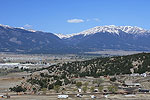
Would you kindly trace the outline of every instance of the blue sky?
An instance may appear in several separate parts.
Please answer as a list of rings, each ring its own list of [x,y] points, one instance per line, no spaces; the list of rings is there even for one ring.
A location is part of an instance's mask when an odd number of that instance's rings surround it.
[[[1,8],[0,17],[0,24],[9,25],[9,26],[18,27],[24,27],[29,29],[40,30],[48,32],[57,33],[61,33],[65,34],[76,33],[96,26],[111,25],[123,26],[125,25],[134,26],[138,26],[146,29],[150,29],[150,0],[0,0],[0,10]]]

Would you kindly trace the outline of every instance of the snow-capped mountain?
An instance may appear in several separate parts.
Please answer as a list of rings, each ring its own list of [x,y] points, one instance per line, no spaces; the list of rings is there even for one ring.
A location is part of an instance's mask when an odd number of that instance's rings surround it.
[[[93,28],[83,31],[79,33],[72,34],[66,35],[56,35],[60,38],[68,45],[72,45],[76,47],[81,48],[84,50],[91,50],[91,51],[111,49],[122,50],[150,50],[150,41],[149,43],[150,37],[150,31],[139,27],[133,26],[120,26],[111,25],[107,26],[97,26]]]
[[[65,35],[61,34],[56,34],[39,31],[31,30],[23,29],[25,28],[12,27],[5,25],[0,25],[0,52],[7,52],[28,53],[80,53],[92,51],[109,50],[135,50],[146,51],[150,51],[150,31],[139,27],[127,26],[116,26],[112,25],[106,26],[97,26],[93,28],[77,33]]]
[[[12,27],[8,25],[4,25],[0,24],[0,26],[4,28],[15,29],[20,29],[32,32],[36,32],[36,30],[30,29],[26,29],[23,27]]]
[[[29,30],[22,28],[18,28],[12,27],[5,25],[0,25],[0,52],[11,52],[28,53],[56,53],[56,51],[61,51],[60,47],[61,48],[65,48],[65,44],[63,43],[61,39],[58,38],[58,37],[51,33],[43,32],[39,31]]]
[[[97,26],[93,28],[83,31],[79,33],[67,34],[68,35],[60,34],[54,34],[56,35],[60,38],[62,39],[63,38],[68,38],[79,35],[85,35],[83,36],[91,35],[97,33],[103,33],[108,32],[109,33],[118,34],[119,36],[119,33],[124,32],[130,34],[142,34],[150,32],[149,31],[139,27],[133,26],[119,26],[111,25],[108,25],[104,26]]]

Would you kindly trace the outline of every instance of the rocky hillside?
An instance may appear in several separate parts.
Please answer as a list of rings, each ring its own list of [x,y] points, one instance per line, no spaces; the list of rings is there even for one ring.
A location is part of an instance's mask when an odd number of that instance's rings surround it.
[[[21,87],[23,87],[22,91],[25,89],[32,91],[35,93],[40,90],[45,89],[47,90],[56,89],[56,86],[64,86],[71,83],[71,84],[75,84],[76,82],[77,81],[73,80],[75,77],[79,77],[92,76],[96,78],[102,75],[118,75],[135,73],[139,73],[150,72],[150,53],[141,53],[139,54],[130,55],[126,56],[108,57],[102,58],[98,58],[86,61],[79,61],[61,64],[54,65],[49,67],[50,68],[44,68],[34,72],[28,77],[24,80],[26,81],[21,84]],[[17,90],[15,89],[19,87],[14,87],[15,88],[10,88],[11,91],[15,91]]]
[[[142,53],[138,54],[124,56],[110,57],[101,58],[98,58],[86,61],[79,61],[75,62],[67,63],[62,64],[54,65],[48,68],[49,72],[50,73],[54,75],[63,76],[67,76],[76,77],[81,76],[79,77],[90,76],[99,77],[101,75],[110,75],[127,74],[136,73],[140,73],[140,74],[145,72],[150,71],[150,53]]]

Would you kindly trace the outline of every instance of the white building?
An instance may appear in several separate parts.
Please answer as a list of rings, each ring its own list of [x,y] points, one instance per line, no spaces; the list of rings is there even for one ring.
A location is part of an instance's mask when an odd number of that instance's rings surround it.
[[[141,74],[141,76],[146,77],[147,75],[148,74],[145,73]]]
[[[96,96],[92,95],[91,96],[92,99],[96,98]]]
[[[80,93],[83,91],[79,88],[78,91]]]
[[[25,69],[29,69],[29,67],[25,65],[18,63],[0,63],[0,68],[1,68],[5,69],[3,68],[12,69],[14,68],[17,67],[20,69],[22,68]]]
[[[58,98],[61,99],[65,99],[69,97],[68,95],[58,95]]]

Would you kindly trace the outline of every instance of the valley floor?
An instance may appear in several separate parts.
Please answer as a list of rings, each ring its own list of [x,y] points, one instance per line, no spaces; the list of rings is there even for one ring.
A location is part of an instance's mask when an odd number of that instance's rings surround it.
[[[137,94],[132,96],[130,95],[127,96],[123,95],[108,95],[108,97],[106,98],[101,95],[95,99],[92,100],[150,100],[150,94]],[[15,96],[11,96],[11,98],[7,99],[4,98],[4,99],[1,100],[58,100],[57,95],[50,95],[52,96],[45,95],[47,96],[41,95],[17,95]],[[71,96],[67,99],[62,99],[65,100],[91,100],[90,95],[85,95],[81,98],[78,98],[74,96]]]

